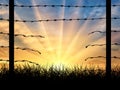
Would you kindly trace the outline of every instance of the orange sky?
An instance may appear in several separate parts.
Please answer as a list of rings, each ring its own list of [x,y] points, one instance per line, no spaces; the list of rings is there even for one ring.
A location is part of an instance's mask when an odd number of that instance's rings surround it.
[[[42,35],[46,37],[44,38],[32,37],[26,37],[28,38],[22,37],[15,37],[15,47],[29,48],[37,50],[41,52],[42,54],[40,55],[36,52],[31,51],[27,50],[26,51],[20,50],[16,50],[15,48],[15,60],[28,60],[39,63],[41,65],[56,65],[58,66],[62,64],[66,66],[70,66],[81,65],[85,66],[86,65],[91,65],[95,66],[99,65],[101,67],[105,66],[105,59],[91,59],[87,61],[84,60],[89,57],[100,56],[105,56],[106,53],[105,46],[99,47],[100,46],[84,48],[88,45],[91,44],[105,44],[105,35],[97,33],[92,35],[88,35],[90,32],[98,30],[105,31],[106,23],[105,25],[105,20],[101,20],[96,22],[92,21],[86,21],[82,24],[79,24],[83,22],[82,21],[78,22],[79,21],[65,22],[62,21],[58,22],[39,22],[35,24],[25,23],[15,23],[15,33],[17,34],[36,35]],[[41,13],[42,11],[38,8],[33,8],[34,14],[36,19],[43,19],[44,17],[45,16],[49,18],[53,18],[53,14],[49,12],[45,14],[46,13]],[[8,41],[9,37],[6,35],[0,35],[0,46],[8,46]],[[3,59],[8,59],[8,48],[4,49],[5,48],[0,48],[0,58]],[[0,32],[8,32],[8,22],[0,21]],[[119,56],[119,47],[117,46],[113,46],[111,47],[115,50],[112,53],[113,56]],[[113,33],[112,40],[114,42],[119,39],[119,34],[115,35]],[[79,15],[77,14],[78,8],[77,10],[76,8],[74,13],[70,15],[70,17],[75,18]],[[60,11],[61,13],[60,18],[64,18],[65,14],[65,10],[64,8]],[[8,12],[4,9],[0,14],[5,15],[7,16]],[[18,13],[15,12],[15,17],[20,20],[21,18]],[[112,63],[117,64],[119,63],[119,60],[115,59]],[[94,9],[89,16],[90,17],[95,13]],[[37,3],[33,0],[32,4],[36,4]],[[101,15],[105,17],[105,13]],[[65,3],[64,1],[63,4]]]

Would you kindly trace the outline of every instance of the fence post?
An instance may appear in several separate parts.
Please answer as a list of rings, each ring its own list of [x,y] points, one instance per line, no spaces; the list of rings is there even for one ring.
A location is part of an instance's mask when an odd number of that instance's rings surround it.
[[[9,70],[10,78],[12,78],[14,74],[14,0],[9,0]]]
[[[106,77],[107,79],[111,79],[111,0],[106,0]]]

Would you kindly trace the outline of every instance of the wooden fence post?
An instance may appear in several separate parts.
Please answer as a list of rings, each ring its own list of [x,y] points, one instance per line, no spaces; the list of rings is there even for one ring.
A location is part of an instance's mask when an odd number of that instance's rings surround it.
[[[13,77],[14,73],[14,0],[9,0],[9,70],[10,78]]]
[[[111,0],[106,0],[106,78],[109,79],[111,78]]]

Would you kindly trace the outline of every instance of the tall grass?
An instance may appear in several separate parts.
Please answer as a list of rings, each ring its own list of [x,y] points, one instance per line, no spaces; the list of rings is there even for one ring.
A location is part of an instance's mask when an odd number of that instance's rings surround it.
[[[87,68],[87,67],[83,69],[82,67],[74,67],[71,69],[63,67],[62,69],[57,68],[53,66],[52,66],[48,69],[44,68],[46,67],[32,65],[32,66],[28,64],[24,64],[26,65],[18,65],[15,67],[15,71],[14,78],[16,80],[104,80],[105,78],[105,70],[92,68]],[[0,70],[0,80],[7,80],[9,75],[9,71],[8,67],[5,66],[7,65],[3,65]],[[112,79],[116,80],[120,79],[120,68],[116,67],[113,69],[112,70]]]

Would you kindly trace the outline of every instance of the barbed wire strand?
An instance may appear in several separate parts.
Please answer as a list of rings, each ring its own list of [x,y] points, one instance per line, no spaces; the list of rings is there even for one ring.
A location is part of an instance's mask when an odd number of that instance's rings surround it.
[[[96,33],[106,33],[106,31],[94,31],[87,34],[90,35]],[[111,30],[111,32],[116,32],[114,33],[119,32],[120,32],[120,30]]]
[[[36,64],[34,65],[41,66],[39,64],[28,60],[16,60],[13,62],[27,62],[31,64]]]
[[[99,56],[95,57],[89,57],[84,60],[87,61],[89,59],[101,58],[107,58],[104,56]],[[110,57],[116,59],[120,59],[120,57],[114,56]]]
[[[42,5],[44,4],[40,5],[41,4],[35,5],[21,5],[15,4],[14,7],[26,7],[30,8],[39,7],[54,7],[52,8],[57,7],[62,7],[75,8],[88,8],[101,7],[106,7],[106,5],[88,5],[90,6],[86,5],[80,5],[82,6],[76,5],[61,5],[63,4],[59,5],[48,5],[46,4]],[[8,4],[0,3],[0,6],[8,7],[10,5]],[[119,7],[120,5],[118,4],[114,4],[110,6],[114,7]]]
[[[41,66],[39,64],[28,60],[16,60],[14,61],[15,63],[20,62],[27,62],[31,64],[33,64],[37,66]],[[6,60],[0,59],[0,62],[9,62],[9,60]]]
[[[40,54],[42,53],[40,51],[28,48],[15,47],[14,49],[25,50],[33,51],[34,52],[38,52],[36,53]],[[9,48],[9,46],[0,46],[0,48]]]
[[[19,34],[14,34],[15,37],[19,36],[28,37],[37,37],[46,38],[44,36],[40,35],[31,35]],[[106,31],[94,31],[87,34],[90,35],[96,33],[106,33]],[[9,33],[4,32],[0,32],[0,34],[5,35],[9,35]],[[120,32],[120,30],[113,30],[110,32]]]
[[[80,18],[72,19],[74,18],[66,19],[67,18],[59,19],[51,19],[37,20],[13,20],[16,22],[25,22],[23,23],[28,22],[32,22],[30,23],[39,22],[46,22],[55,21],[53,22],[58,21],[74,21],[87,20],[93,20],[106,19],[105,17],[102,17],[98,18]],[[0,19],[0,20],[5,21],[9,21],[9,19],[1,18]]]
[[[103,20],[101,19],[105,20],[107,18],[105,17],[100,17],[98,18],[78,18],[72,19],[74,18],[66,19],[68,18],[58,19],[45,19],[41,20],[43,19],[39,20],[13,20],[16,22],[24,22],[24,23],[28,22],[32,23],[39,22],[49,22],[54,21],[52,22],[59,21],[77,21],[84,20],[82,21],[91,20]],[[1,18],[0,19],[2,21],[9,21],[9,19]],[[120,17],[112,17],[111,19],[118,20],[116,19],[120,19]]]
[[[96,33],[106,33],[106,31],[94,31],[87,34],[90,35]]]
[[[13,5],[16,7],[26,7],[30,8],[34,7],[32,8],[37,7],[65,7],[72,8],[70,7],[74,8],[72,7],[77,8],[88,8],[101,7],[106,7],[106,5],[94,5],[88,6],[84,5],[78,6],[80,5]],[[115,7],[116,7],[116,6],[115,5]]]
[[[71,8],[69,7],[80,8],[88,8],[101,7],[106,7],[106,5],[94,5],[88,6],[84,5],[78,6],[80,5],[46,5],[48,4],[42,5],[16,5],[18,4],[14,5],[14,7],[26,7],[30,8],[39,7],[66,7]],[[3,6],[8,7],[10,5],[8,4],[0,4],[0,6]]]
[[[86,47],[87,48],[91,46],[91,47],[98,46],[105,46],[107,44],[90,44],[84,47]],[[113,45],[120,45],[119,43],[112,43],[114,44],[110,44]]]
[[[26,37],[35,37],[46,38],[44,36],[40,35],[31,35],[19,34],[14,34],[15,37],[21,36]],[[0,33],[0,34],[5,35],[9,35],[9,33],[1,32]]]

